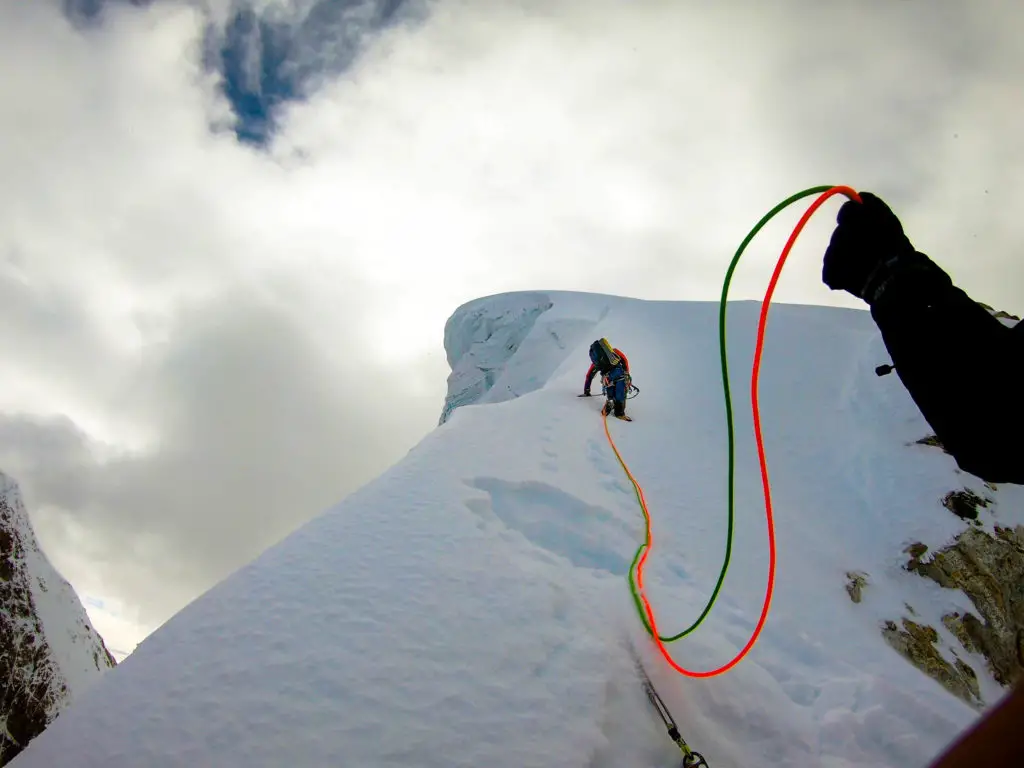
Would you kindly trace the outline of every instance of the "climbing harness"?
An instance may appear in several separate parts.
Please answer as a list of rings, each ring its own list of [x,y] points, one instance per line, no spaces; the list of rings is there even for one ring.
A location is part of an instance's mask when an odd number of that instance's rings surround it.
[[[822,186],[808,189],[789,197],[766,214],[745,237],[729,265],[724,281],[719,310],[719,334],[723,389],[725,398],[728,444],[728,523],[725,558],[715,588],[704,609],[691,626],[672,636],[662,636],[658,633],[653,610],[643,590],[643,568],[652,547],[651,520],[642,489],[619,452],[608,428],[607,418],[603,421],[606,436],[621,466],[632,484],[645,519],[646,527],[645,540],[638,548],[629,571],[629,584],[640,619],[668,664],[679,673],[693,677],[711,677],[726,672],[743,659],[756,642],[766,622],[774,587],[776,556],[774,525],[770,488],[761,430],[758,391],[761,360],[768,312],[773,294],[785,262],[797,238],[811,216],[832,195],[840,194],[859,202],[859,196],[852,188],[843,186]],[[701,672],[685,669],[673,660],[665,645],[686,636],[698,628],[710,612],[719,594],[730,563],[733,537],[735,501],[735,446],[734,425],[726,349],[726,309],[729,286],[738,263],[748,244],[770,219],[792,203],[814,194],[819,195],[799,220],[780,255],[763,300],[759,319],[751,379],[751,402],[755,435],[764,494],[769,546],[769,570],[764,600],[757,624],[747,643],[733,659],[716,669]]]
[[[683,753],[683,760],[681,768],[709,768],[708,764],[701,754],[693,750],[682,736],[672,715],[658,693],[636,654],[635,650],[631,649],[635,664],[647,697],[656,711],[667,730],[668,735]]]
[[[638,395],[640,390],[632,382],[631,376],[627,374],[626,377],[626,399],[633,399]],[[602,380],[602,393],[604,396],[608,396],[609,390],[614,382],[606,384]]]

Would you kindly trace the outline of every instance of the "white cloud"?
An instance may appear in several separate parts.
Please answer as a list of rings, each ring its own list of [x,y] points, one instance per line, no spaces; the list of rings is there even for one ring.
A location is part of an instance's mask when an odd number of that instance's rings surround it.
[[[150,627],[221,576],[391,463],[437,421],[444,389],[443,322],[459,302],[500,290],[548,288],[715,300],[733,249],[762,213],[792,192],[812,184],[847,183],[889,198],[915,240],[981,301],[1021,311],[1020,148],[1022,54],[1013,38],[1022,11],[997,3],[738,4],[439,0],[366,42],[376,3],[355,4],[355,25],[316,24],[312,3],[275,2],[274,20],[296,23],[294,69],[359,58],[282,115],[280,133],[266,154],[239,144],[227,129],[229,107],[201,62],[207,23],[227,20],[226,3],[211,17],[185,2],[108,7],[103,26],[84,32],[72,28],[51,3],[6,4],[0,22],[0,337],[7,355],[0,379],[0,460],[23,484],[49,555],[79,589],[139,610],[139,624]],[[857,306],[820,283],[820,259],[839,203],[829,203],[798,244],[779,290],[780,300]],[[796,211],[763,231],[735,278],[734,298],[760,296]]]

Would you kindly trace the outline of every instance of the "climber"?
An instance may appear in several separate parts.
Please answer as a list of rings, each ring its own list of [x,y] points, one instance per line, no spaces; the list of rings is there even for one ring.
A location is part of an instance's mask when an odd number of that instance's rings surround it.
[[[962,469],[992,483],[1024,483],[1024,400],[1018,391],[1024,366],[1024,321],[1009,328],[953,284],[951,278],[927,256],[914,249],[895,214],[877,195],[861,192],[862,202],[848,201],[838,211],[837,224],[823,258],[822,280],[831,290],[844,290],[867,303],[899,376],[941,444]]]
[[[628,360],[622,351],[611,346],[607,339],[601,338],[593,342],[590,348],[591,365],[587,372],[583,392],[580,397],[591,397],[591,385],[596,373],[601,372],[602,383],[607,399],[602,409],[602,415],[607,415],[613,411],[616,418],[627,421],[633,421],[625,412],[626,397],[631,383]]]

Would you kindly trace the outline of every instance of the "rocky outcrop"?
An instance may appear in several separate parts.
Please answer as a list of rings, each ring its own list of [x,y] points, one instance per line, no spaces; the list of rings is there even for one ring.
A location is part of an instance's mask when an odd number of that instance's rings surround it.
[[[960,590],[971,600],[978,613],[951,611],[942,616],[942,623],[956,639],[963,651],[983,656],[987,663],[987,671],[996,682],[1009,688],[1024,678],[1024,525],[1013,528],[995,526],[994,535],[973,526],[960,533],[952,543],[933,553],[924,543],[916,542],[904,549],[909,558],[904,568],[948,589]],[[955,647],[950,649],[955,657],[951,662],[941,654],[937,629],[903,617],[899,624],[890,620],[883,622],[881,630],[886,642],[916,667],[977,709],[984,706],[976,671],[960,658]],[[976,494],[946,495],[942,503],[961,517],[978,526],[977,509],[987,507],[987,502]],[[849,580],[847,588],[855,602],[859,602],[860,590],[864,580],[847,573]],[[907,613],[914,614],[912,607],[907,605]]]
[[[1024,676],[1024,526],[1009,528],[996,526],[994,536],[972,527],[959,535],[953,543],[926,559],[927,549],[920,545],[907,564],[907,569],[933,581],[945,588],[962,590],[970,599],[978,612],[951,612],[943,617],[943,622],[958,639],[965,650],[982,654],[988,661],[989,672],[996,681],[1005,686],[1011,686]]]
[[[978,519],[979,510],[986,508],[992,503],[992,499],[984,498],[967,488],[958,491],[953,491],[945,495],[942,500],[943,506],[962,519],[974,521]]]
[[[913,664],[966,702],[979,709],[983,707],[977,676],[973,669],[958,657],[952,665],[942,656],[938,648],[939,634],[931,627],[903,618],[901,622],[902,628],[898,627],[894,621],[885,621],[882,628],[883,637],[890,645]]]
[[[851,599],[854,603],[860,603],[862,599],[862,594],[863,588],[868,584],[868,575],[859,571],[851,571],[846,574],[848,580],[846,587],[848,593]]]
[[[1020,321],[1019,317],[1003,310],[996,310],[990,306],[982,302],[976,302],[996,318],[1006,322],[1006,324],[1014,324]]]
[[[83,607],[70,586],[52,567],[39,548],[16,484],[0,472],[0,598],[3,609],[0,613],[0,766],[6,765],[68,705],[89,684],[115,665],[115,661],[89,622]]]
[[[966,523],[967,527],[947,545],[933,552],[923,542],[914,542],[904,549],[906,570],[933,581],[942,588],[961,591],[974,605],[975,611],[951,610],[940,617],[942,624],[957,642],[945,645],[945,656],[937,629],[910,618],[917,615],[911,605],[906,605],[906,615],[899,619],[882,621],[880,630],[886,642],[916,667],[975,708],[984,706],[976,671],[960,657],[960,651],[986,659],[986,673],[1001,686],[1011,687],[1024,678],[1024,526],[1009,527],[994,525],[993,514],[980,515],[984,511],[993,512],[997,487],[985,482],[982,494],[967,488],[948,492],[940,500],[941,505]],[[860,603],[868,576],[860,571],[846,572],[846,589],[854,603]],[[916,442],[942,449],[941,444],[932,434]]]

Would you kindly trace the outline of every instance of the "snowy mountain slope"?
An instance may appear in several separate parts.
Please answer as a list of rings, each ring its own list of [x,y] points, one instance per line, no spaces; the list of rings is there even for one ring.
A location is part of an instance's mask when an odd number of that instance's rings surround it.
[[[779,561],[775,598],[765,631],[747,659],[725,676],[697,680],[673,674],[646,641],[624,579],[644,529],[632,490],[604,437],[596,399],[579,399],[591,338],[606,336],[628,354],[641,395],[629,405],[636,422],[610,424],[620,449],[644,488],[654,522],[655,548],[645,576],[663,630],[678,631],[698,615],[718,576],[726,527],[726,440],[719,373],[716,304],[638,301],[597,295],[522,293],[474,301],[455,312],[444,334],[453,369],[443,422],[398,464],[201,597],[162,627],[18,758],[17,766],[326,765],[524,768],[530,766],[673,766],[679,758],[643,696],[626,646],[631,638],[690,742],[717,768],[748,766],[923,766],[979,715],[976,709],[915,668],[886,643],[880,627],[913,609],[917,621],[937,628],[941,654],[977,668],[986,705],[1003,691],[984,672],[984,659],[961,648],[940,619],[952,606],[969,609],[967,597],[904,570],[909,541],[940,547],[968,525],[941,506],[943,495],[964,485],[994,499],[979,525],[1022,523],[1024,500],[1019,488],[987,489],[936,449],[914,443],[930,431],[897,379],[873,375],[886,352],[865,312],[794,306],[773,308],[761,383],[762,415],[776,511]],[[746,390],[758,306],[739,302],[730,308],[729,344],[737,422],[737,518],[733,564],[716,608],[698,632],[672,646],[677,661],[701,670],[724,663],[746,642],[760,609],[767,569],[766,530]],[[869,575],[860,604],[846,596],[846,573],[855,569]]]
[[[114,666],[114,661],[91,624],[81,603],[69,584],[57,573],[40,549],[16,484],[0,472],[0,591],[3,607],[0,617],[0,670],[4,684],[0,691],[0,765],[5,764],[105,672]]]

